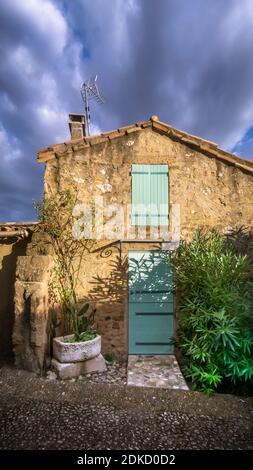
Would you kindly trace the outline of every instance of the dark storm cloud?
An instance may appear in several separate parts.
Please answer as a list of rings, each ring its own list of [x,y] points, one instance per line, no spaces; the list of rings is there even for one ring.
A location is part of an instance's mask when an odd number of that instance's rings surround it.
[[[73,1],[55,0],[9,0],[0,4],[0,58],[1,62],[0,83],[0,145],[1,149],[0,170],[0,220],[21,220],[33,218],[31,199],[37,199],[41,196],[43,168],[36,163],[35,154],[39,148],[68,138],[67,113],[82,111],[79,89],[82,81],[91,75],[98,74],[100,87],[106,99],[106,105],[92,109],[95,126],[104,131],[158,114],[161,119],[175,126],[216,141],[228,149],[234,148],[242,155],[252,150],[251,139],[243,137],[252,125],[253,107],[253,61],[252,57],[253,35],[253,0],[161,0],[112,0],[108,2],[101,0],[77,0]]]
[[[50,1],[29,0],[22,2],[11,0],[7,2],[2,2],[0,8],[0,56],[1,62],[0,85],[0,110],[1,114],[0,135],[1,158],[0,163],[0,220],[26,220],[34,217],[32,206],[32,201],[37,200],[41,197],[43,177],[43,168],[36,163],[36,150],[58,140],[67,139],[67,112],[69,101],[75,96],[72,83],[76,70],[73,61],[77,61],[78,47],[72,39],[67,23],[59,9]]]
[[[89,67],[90,73],[95,70],[99,72],[103,90],[107,98],[107,104],[101,111],[102,115],[101,122],[109,125],[134,121],[157,113],[163,120],[231,148],[252,123],[253,103],[252,79],[253,75],[253,61],[251,52],[253,45],[253,0],[246,1],[228,0],[194,0],[190,2],[183,0],[141,0],[134,2],[110,2],[110,6],[98,0],[89,5],[83,1],[78,2],[82,9],[77,12],[73,3],[69,5],[69,13],[75,25],[80,24],[80,30],[85,30],[87,41],[92,52]],[[87,28],[84,18],[88,18],[91,27]],[[103,24],[112,26],[103,28]]]

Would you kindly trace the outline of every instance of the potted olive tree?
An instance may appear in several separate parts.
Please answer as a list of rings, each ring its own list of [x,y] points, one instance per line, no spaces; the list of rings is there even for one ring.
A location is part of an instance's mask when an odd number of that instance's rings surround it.
[[[53,357],[61,363],[73,363],[85,361],[98,356],[101,350],[101,336],[97,333],[95,320],[96,309],[86,301],[82,306],[77,294],[80,283],[80,269],[84,262],[85,258],[94,248],[95,241],[78,236],[73,231],[76,221],[74,214],[74,208],[77,202],[78,191],[65,190],[52,196],[46,197],[42,202],[35,205],[38,212],[39,229],[46,234],[49,242],[53,247],[55,262],[51,275],[49,286],[49,294],[54,320],[54,331],[60,324],[62,335],[53,338]],[[56,322],[55,310],[58,314]]]

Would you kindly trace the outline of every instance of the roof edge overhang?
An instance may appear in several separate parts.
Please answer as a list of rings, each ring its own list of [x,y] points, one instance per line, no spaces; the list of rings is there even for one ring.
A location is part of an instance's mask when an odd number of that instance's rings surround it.
[[[111,131],[97,135],[86,137],[80,139],[72,140],[57,144],[52,145],[44,149],[40,150],[37,154],[37,161],[40,163],[47,161],[65,154],[69,150],[75,150],[77,146],[81,144],[85,147],[90,147],[94,145],[112,141],[113,140],[133,133],[142,131],[149,128],[156,132],[157,132],[196,150],[210,157],[215,158],[233,166],[237,167],[246,172],[253,173],[253,161],[247,160],[219,148],[217,144],[211,141],[199,137],[173,127],[159,120],[158,116],[152,116],[149,120],[140,122]]]

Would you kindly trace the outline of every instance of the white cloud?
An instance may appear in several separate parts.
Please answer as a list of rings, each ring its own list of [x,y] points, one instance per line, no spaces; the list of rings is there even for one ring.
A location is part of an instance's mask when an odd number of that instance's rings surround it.
[[[239,116],[238,114],[238,119],[235,126],[229,131],[227,133],[222,140],[221,144],[230,151],[240,142],[241,142],[248,129],[252,126],[253,122],[253,95],[245,103],[241,110]]]
[[[15,16],[21,20],[23,24],[27,24],[28,28],[32,26],[34,37],[41,37],[46,40],[51,52],[52,51],[58,54],[62,52],[67,42],[68,29],[67,24],[60,10],[54,5],[53,1],[47,0],[27,0],[23,1],[17,0],[8,0],[3,8],[4,11],[12,12]],[[30,47],[33,48],[33,41],[26,41],[30,43]]]
[[[0,125],[0,152],[1,158],[4,162],[10,168],[15,162],[15,160],[20,159],[22,155],[21,149],[20,148],[20,144],[17,139],[13,138],[11,139],[9,138],[7,133],[4,128]]]
[[[101,134],[102,130],[101,129],[98,125],[95,124],[97,123],[91,123],[90,129],[91,131],[91,135],[96,135]]]
[[[243,33],[245,31],[249,28],[253,28],[253,7],[252,0],[242,0],[233,4],[224,20],[222,24],[224,42],[227,42],[228,45],[233,46]]]

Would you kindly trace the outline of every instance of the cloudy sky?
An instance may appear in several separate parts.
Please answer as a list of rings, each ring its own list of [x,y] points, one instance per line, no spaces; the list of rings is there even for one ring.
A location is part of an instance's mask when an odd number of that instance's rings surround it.
[[[69,112],[82,112],[82,102],[80,96],[80,85],[87,77],[97,74],[100,88],[106,100],[106,104],[92,109],[94,129],[108,130],[148,118],[153,114],[174,126],[215,141],[224,148],[248,158],[253,158],[253,0],[28,0],[0,0],[0,221],[23,221],[34,220],[33,201],[41,199],[43,180],[43,165],[36,164],[36,153],[40,148],[69,139],[67,123]]]

